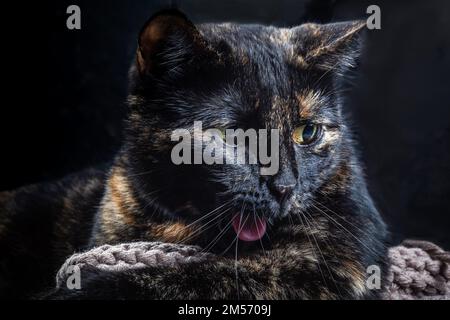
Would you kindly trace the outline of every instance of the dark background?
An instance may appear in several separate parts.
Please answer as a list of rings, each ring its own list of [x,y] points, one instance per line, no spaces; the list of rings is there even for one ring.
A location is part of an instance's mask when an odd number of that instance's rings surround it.
[[[329,22],[366,17],[365,10],[369,4],[378,4],[382,11],[382,30],[369,32],[361,67],[361,76],[355,79],[355,90],[348,96],[348,104],[361,145],[361,156],[365,163],[370,188],[377,204],[393,231],[395,242],[405,237],[431,240],[450,249],[450,145],[450,1],[420,1],[305,1],[299,0],[269,1],[265,0],[225,1],[190,0],[175,2],[194,22],[213,21],[257,22],[289,27],[305,21]],[[172,1],[146,0],[119,1],[115,0],[81,1],[56,0],[29,4],[2,5],[3,52],[7,54],[2,74],[1,145],[0,190],[12,189],[22,185],[61,177],[70,172],[109,161],[119,145],[121,123],[125,110],[127,70],[133,58],[137,33],[147,18],[158,9],[168,7]],[[66,30],[66,7],[71,4],[80,5],[82,13],[82,31]]]

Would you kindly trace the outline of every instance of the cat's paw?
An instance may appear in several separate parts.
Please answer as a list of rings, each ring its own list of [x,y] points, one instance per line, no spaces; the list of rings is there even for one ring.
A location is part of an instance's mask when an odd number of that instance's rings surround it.
[[[116,245],[103,245],[82,253],[75,254],[68,258],[57,273],[56,281],[58,287],[66,284],[69,277],[74,275],[74,273],[79,272],[81,278],[84,269],[95,270],[99,272],[112,272],[116,273],[125,272],[153,267],[175,267],[181,264],[200,262],[208,259],[213,256],[208,253],[202,253],[199,247],[186,245],[157,242],[136,242]]]

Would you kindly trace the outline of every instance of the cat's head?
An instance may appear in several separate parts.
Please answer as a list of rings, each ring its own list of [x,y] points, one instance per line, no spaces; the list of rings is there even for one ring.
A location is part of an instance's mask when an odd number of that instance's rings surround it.
[[[296,210],[307,210],[319,192],[325,193],[345,187],[351,174],[352,148],[347,127],[342,115],[340,80],[347,68],[353,67],[359,52],[361,22],[348,22],[325,25],[307,24],[291,28],[280,28],[255,25],[223,24],[206,24],[195,26],[182,14],[176,11],[164,11],[152,17],[144,26],[139,36],[136,62],[131,71],[130,115],[127,122],[126,145],[130,175],[140,189],[140,195],[145,202],[158,204],[158,208],[171,218],[192,221],[199,219],[219,225],[218,229],[212,228],[216,234],[225,227],[239,233],[241,240],[258,240],[265,235],[268,224],[275,225]],[[278,171],[272,175],[261,175],[262,164],[174,164],[170,154],[177,142],[171,141],[172,133],[179,128],[193,131],[195,121],[201,121],[203,129],[217,128],[222,132],[226,129],[278,129],[280,147],[273,151],[279,155]]]

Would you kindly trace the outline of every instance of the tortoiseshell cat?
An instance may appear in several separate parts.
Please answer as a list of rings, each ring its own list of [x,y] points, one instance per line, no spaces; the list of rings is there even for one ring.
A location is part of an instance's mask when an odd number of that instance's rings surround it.
[[[141,240],[193,244],[215,253],[216,258],[200,264],[193,263],[174,268],[150,268],[123,274],[106,273],[83,275],[82,291],[61,289],[51,294],[51,298],[74,298],[217,299],[221,298],[262,299],[354,299],[377,297],[377,291],[368,289],[365,284],[368,265],[384,265],[386,229],[368,193],[351,135],[342,108],[341,83],[344,72],[353,66],[358,56],[363,23],[307,24],[288,29],[256,25],[210,24],[195,26],[180,12],[171,10],[158,13],[147,22],[140,33],[136,62],[130,72],[129,116],[126,121],[125,141],[108,172],[92,170],[68,177],[61,181],[32,186],[0,194],[1,293],[10,297],[24,297],[52,287],[55,273],[64,260],[73,253],[93,246]],[[171,131],[180,128],[192,128],[194,121],[203,121],[203,128],[253,128],[280,129],[280,170],[275,176],[260,176],[259,165],[174,165],[170,158],[172,146]]]

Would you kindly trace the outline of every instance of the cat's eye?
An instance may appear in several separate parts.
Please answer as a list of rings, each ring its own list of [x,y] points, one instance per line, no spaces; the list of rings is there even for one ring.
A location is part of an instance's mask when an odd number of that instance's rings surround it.
[[[219,128],[216,130],[218,130],[220,134],[219,136],[224,142],[226,138],[226,129],[224,128]]]
[[[320,126],[312,123],[307,123],[296,128],[294,131],[292,136],[295,143],[302,145],[308,145],[316,141],[319,136],[320,132]]]

